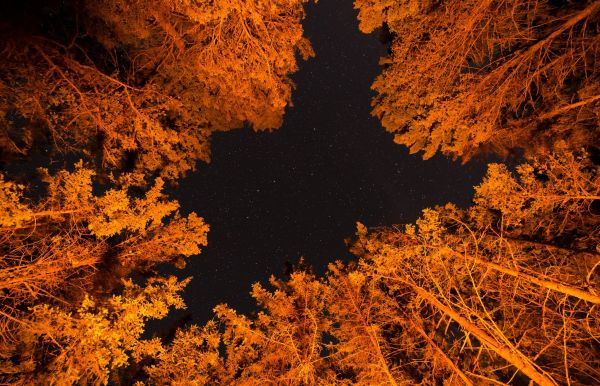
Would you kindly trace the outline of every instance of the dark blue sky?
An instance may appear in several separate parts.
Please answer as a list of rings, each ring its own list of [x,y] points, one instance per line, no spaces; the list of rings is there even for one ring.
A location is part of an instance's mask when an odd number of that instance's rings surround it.
[[[302,255],[320,273],[330,260],[351,258],[343,239],[353,235],[356,221],[372,226],[413,222],[423,208],[451,201],[466,207],[472,198],[472,187],[480,181],[485,169],[484,164],[472,162],[463,166],[441,156],[424,162],[418,155],[409,155],[407,149],[392,142],[392,138],[370,114],[371,84],[380,71],[378,60],[387,51],[376,35],[364,35],[357,29],[356,12],[348,0],[328,0],[309,5],[305,26],[306,36],[312,41],[317,57],[301,64],[294,77],[297,87],[293,95],[294,107],[288,109],[282,127],[276,131],[256,133],[248,129],[216,134],[213,139],[211,164],[198,164],[198,169],[182,181],[174,194],[181,204],[184,212],[195,211],[210,223],[209,245],[200,256],[192,257],[183,275],[195,276],[185,293],[188,310],[197,323],[211,317],[211,308],[223,301],[243,312],[251,311],[253,305],[248,294],[252,282],[265,282],[271,274],[282,276],[286,262],[294,262]]]

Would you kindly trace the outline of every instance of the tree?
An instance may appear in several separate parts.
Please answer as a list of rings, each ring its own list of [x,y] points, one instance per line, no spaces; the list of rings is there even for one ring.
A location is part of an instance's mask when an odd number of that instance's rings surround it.
[[[415,329],[426,341],[428,348],[439,352],[461,383],[481,381],[506,384],[514,380],[531,380],[541,385],[594,383],[600,374],[600,364],[596,357],[596,341],[599,333],[597,308],[600,303],[598,276],[600,255],[596,249],[598,241],[598,216],[588,206],[599,194],[598,169],[585,154],[570,154],[564,152],[537,159],[533,165],[519,166],[520,180],[515,179],[502,165],[492,165],[484,182],[476,188],[475,205],[467,211],[450,206],[426,210],[416,226],[375,230],[369,234],[360,226],[355,251],[365,258],[364,266],[375,280],[405,302],[404,319],[412,319]],[[545,177],[540,181],[535,178],[534,169]],[[401,339],[413,339],[405,334]]]
[[[220,333],[216,330],[214,321],[201,328],[195,326],[179,332],[172,344],[162,348],[157,358],[158,363],[147,368],[151,384],[185,384],[190,381],[194,384],[291,385],[303,385],[343,383],[333,369],[326,353],[324,334],[332,327],[325,311],[327,299],[325,284],[308,272],[294,272],[286,282],[272,278],[271,283],[275,290],[271,293],[256,283],[252,289],[252,295],[263,310],[251,320],[223,304],[215,307],[215,313],[221,326]],[[224,355],[220,356],[218,347],[221,342],[224,346]]]
[[[208,225],[194,213],[184,218],[177,213],[178,203],[168,199],[162,192],[163,181],[158,177],[145,194],[135,186],[143,181],[132,175],[123,175],[101,194],[94,193],[92,184],[93,172],[79,163],[73,172],[63,171],[51,175],[46,171],[41,171],[47,186],[47,194],[38,200],[27,200],[22,186],[0,177],[0,194],[2,209],[0,216],[0,290],[0,344],[5,345],[20,340],[24,326],[32,316],[31,307],[45,304],[51,307],[59,307],[62,312],[68,312],[87,295],[102,298],[110,295],[131,272],[149,272],[157,263],[176,263],[180,266],[184,265],[183,257],[199,254],[201,246],[207,244]]]
[[[188,328],[178,330],[174,339],[170,344],[164,345],[160,344],[152,350],[146,349],[143,359],[152,358],[155,364],[145,366],[145,371],[149,377],[149,384],[164,385],[197,385],[224,384],[225,379],[229,378],[224,363],[224,359],[219,352],[222,336],[215,322],[211,321],[201,327],[193,325]]]
[[[527,163],[517,167],[518,179],[503,164],[490,164],[486,176],[481,184],[475,188],[474,207],[472,217],[481,218],[481,226],[490,221],[489,215],[494,212],[501,214],[501,218],[495,218],[500,224],[495,227],[497,232],[512,238],[525,237],[548,241],[562,239],[562,244],[573,244],[577,249],[594,250],[594,242],[598,237],[598,228],[599,220],[594,208],[600,198],[600,181],[598,177],[598,168],[586,153],[581,151],[569,152],[565,143],[558,143],[555,153],[534,157]]]
[[[386,130],[394,134],[394,141],[410,148],[411,154],[423,150],[423,159],[431,158],[437,151],[467,160],[474,155],[490,151],[503,155],[520,148],[532,155],[545,148],[552,148],[556,140],[566,140],[574,150],[583,145],[598,144],[599,67],[596,62],[599,47],[597,33],[600,2],[593,0],[564,3],[541,0],[515,1],[484,1],[356,0],[354,6],[359,9],[360,30],[367,33],[383,26],[391,32],[391,55],[382,59],[383,71],[371,86],[377,94],[373,101],[373,114],[379,118]]]
[[[370,229],[360,224],[351,251],[361,259],[347,265],[337,262],[330,265],[326,276],[320,279],[298,266],[286,281],[271,279],[273,292],[255,284],[252,293],[263,311],[248,318],[223,305],[216,307],[217,319],[202,327],[192,327],[177,334],[173,343],[160,346],[154,363],[146,367],[150,384],[183,383],[191,379],[198,384],[267,384],[466,385],[491,384],[588,385],[600,378],[600,363],[597,357],[598,322],[600,298],[598,238],[598,215],[589,209],[599,192],[598,168],[584,152],[570,153],[564,149],[518,167],[518,177],[499,165],[491,165],[487,176],[477,188],[473,207],[461,210],[453,204],[426,210],[414,225]]]
[[[13,23],[46,26],[40,30],[14,32],[18,27],[10,22],[0,33],[3,37],[0,79],[0,145],[5,154],[24,154],[38,141],[46,142],[57,151],[64,153],[78,152],[98,160],[101,167],[132,168],[174,179],[193,168],[197,160],[209,161],[209,138],[212,132],[233,129],[247,123],[257,130],[280,127],[285,107],[291,103],[292,83],[288,75],[297,70],[296,51],[306,59],[313,54],[309,42],[302,36],[303,0],[291,1],[250,2],[233,0],[217,2],[103,0],[105,1],[58,2],[35,9],[12,10],[5,15],[14,19]],[[21,23],[23,18],[34,18],[36,22]]]
[[[150,279],[145,287],[141,287],[128,280],[123,282],[124,288],[121,295],[111,297],[103,302],[98,302],[86,296],[75,314],[58,307],[51,307],[46,304],[37,305],[33,308],[30,317],[19,328],[19,342],[4,352],[14,356],[9,360],[2,360],[0,364],[7,381],[16,385],[39,384],[66,384],[107,385],[109,380],[114,380],[118,370],[128,365],[130,357],[140,356],[160,344],[155,340],[141,340],[146,320],[163,318],[171,307],[184,308],[184,303],[179,294],[189,280],[178,282],[175,277]],[[18,364],[13,366],[16,358]]]
[[[330,264],[327,277],[328,289],[327,306],[333,322],[329,332],[334,338],[330,344],[329,351],[338,368],[350,375],[353,383],[368,385],[394,385],[409,384],[414,381],[402,367],[403,353],[409,352],[409,346],[404,346],[386,332],[402,328],[403,322],[397,318],[400,312],[400,305],[388,293],[366,274],[362,267],[353,265],[345,266],[340,262]]]
[[[252,289],[252,295],[264,310],[252,320],[238,314],[233,310],[223,305],[219,306],[215,309],[216,315],[226,324],[223,339],[227,349],[227,366],[229,374],[234,375],[231,380],[241,384],[268,384],[309,385],[324,381],[335,382],[336,374],[329,366],[323,342],[325,333],[329,330],[330,322],[325,313],[325,284],[309,273],[300,271],[292,274],[287,282],[272,278],[270,282],[275,290],[271,293],[256,283]]]

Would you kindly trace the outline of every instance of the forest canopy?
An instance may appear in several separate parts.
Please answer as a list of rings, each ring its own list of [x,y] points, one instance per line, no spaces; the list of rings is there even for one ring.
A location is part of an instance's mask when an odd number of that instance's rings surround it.
[[[303,1],[178,1],[167,0],[153,1],[118,0],[86,1],[57,1],[47,2],[8,2],[0,29],[0,125],[0,147],[3,157],[22,156],[39,146],[55,152],[81,154],[98,163],[100,168],[127,168],[175,179],[194,167],[197,160],[208,161],[210,156],[209,140],[212,132],[232,129],[248,124],[256,130],[275,129],[281,125],[285,107],[290,104],[293,85],[289,75],[297,70],[297,52],[304,60],[314,54],[300,23],[304,16]]]
[[[395,142],[409,147],[412,154],[421,151],[426,160],[438,152],[467,160],[473,156],[491,152],[504,156],[519,149],[530,155],[552,147],[557,140],[564,140],[575,149],[589,145],[598,146],[599,130],[600,83],[598,57],[600,46],[598,35],[600,16],[600,1],[555,1],[535,0],[487,1],[356,0],[354,4],[359,11],[360,30],[367,33],[383,26],[388,31],[391,42],[390,55],[381,59],[384,69],[372,86],[377,94],[372,103],[373,111],[387,131],[393,133]]]
[[[600,359],[596,353],[600,331],[599,313],[600,217],[595,206],[600,198],[599,168],[585,152],[572,153],[565,149],[519,166],[516,175],[501,164],[491,164],[483,181],[476,188],[472,207],[463,210],[452,204],[424,210],[416,224],[369,229],[359,223],[350,249],[359,259],[350,263],[332,262],[325,277],[318,277],[301,261],[285,279],[271,278],[271,291],[258,283],[251,288],[260,310],[255,316],[243,316],[225,304],[215,307],[216,319],[204,325],[192,325],[179,329],[171,342],[141,336],[147,319],[164,317],[170,307],[185,307],[179,293],[188,281],[151,276],[144,288],[127,279],[110,289],[98,285],[125,276],[134,268],[149,270],[154,264],[198,253],[198,245],[205,245],[207,226],[195,215],[162,222],[178,205],[160,194],[160,181],[141,199],[128,200],[123,190],[112,190],[98,198],[89,193],[90,170],[81,169],[49,178],[51,211],[22,204],[17,186],[6,184],[4,190],[12,217],[5,219],[3,251],[10,258],[0,270],[4,294],[1,372],[14,384],[65,382],[82,384],[129,383],[139,381],[148,384],[265,384],[311,385],[316,384],[493,384],[590,385],[600,378]],[[52,221],[72,214],[74,203],[86,214],[77,221]],[[118,244],[108,236],[120,233]],[[35,217],[46,222],[33,227]]]
[[[171,310],[186,308],[182,293],[191,280],[164,273],[182,269],[208,245],[209,224],[168,196],[169,189],[201,160],[209,161],[211,134],[248,125],[258,131],[278,128],[293,97],[290,75],[298,69],[298,62],[315,54],[303,34],[304,0],[138,0],[4,2],[0,23],[0,383],[19,385],[507,385],[600,385],[600,150],[598,146],[598,26],[600,1],[554,1],[356,0],[357,28],[366,33],[379,29],[390,39],[390,54],[381,59],[382,72],[374,82],[373,113],[398,142],[429,159],[438,152],[465,160],[491,152],[504,156],[523,152],[517,162],[490,163],[467,208],[450,203],[424,209],[416,222],[368,227],[360,223],[346,241],[353,261],[333,261],[320,276],[302,258],[284,275],[250,287],[256,310],[246,316],[227,304],[216,305],[212,321],[173,327],[173,334],[156,334],[149,321],[164,319]],[[27,173],[6,172],[15,160],[30,161],[35,152],[63,158],[63,169],[50,162],[31,179]]]

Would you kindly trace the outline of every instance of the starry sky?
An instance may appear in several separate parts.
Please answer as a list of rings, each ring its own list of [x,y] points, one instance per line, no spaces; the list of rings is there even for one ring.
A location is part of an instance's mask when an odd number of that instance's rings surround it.
[[[193,321],[201,323],[212,317],[212,307],[223,302],[246,314],[255,307],[249,295],[251,284],[258,281],[265,284],[270,275],[283,276],[286,262],[296,262],[301,255],[319,274],[331,261],[352,259],[343,240],[354,234],[356,220],[370,227],[413,222],[425,207],[452,202],[465,207],[471,202],[473,185],[479,184],[485,170],[484,162],[473,162],[463,165],[440,156],[424,162],[418,155],[409,155],[407,148],[392,143],[392,138],[370,114],[371,84],[380,71],[378,60],[388,51],[375,34],[365,35],[358,30],[355,11],[349,0],[328,0],[307,6],[305,33],[312,43],[317,56],[300,64],[300,69],[293,77],[297,87],[293,95],[293,107],[288,108],[281,129],[256,133],[247,128],[214,135],[211,164],[199,164],[197,170],[182,181],[172,195],[180,201],[183,212],[195,211],[210,224],[209,243],[201,255],[191,258],[187,267],[179,276],[194,276],[184,295]]]

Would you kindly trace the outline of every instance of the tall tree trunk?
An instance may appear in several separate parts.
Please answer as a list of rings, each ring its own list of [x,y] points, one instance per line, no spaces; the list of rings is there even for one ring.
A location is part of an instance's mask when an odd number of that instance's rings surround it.
[[[533,381],[542,386],[556,386],[557,384],[553,379],[538,369],[532,361],[525,355],[514,347],[504,345],[500,343],[486,332],[462,316],[457,312],[441,302],[434,296],[424,289],[413,283],[405,281],[421,298],[454,320],[466,331],[473,335],[484,345],[514,366]]]

